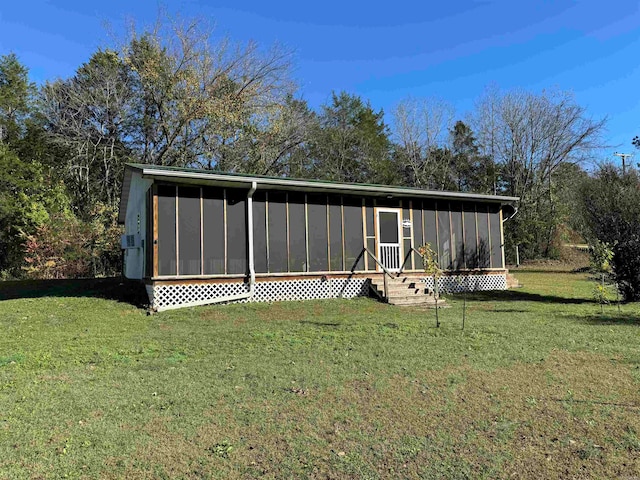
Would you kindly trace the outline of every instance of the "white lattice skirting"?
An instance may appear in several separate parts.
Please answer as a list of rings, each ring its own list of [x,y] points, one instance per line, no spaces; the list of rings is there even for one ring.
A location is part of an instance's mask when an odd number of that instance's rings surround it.
[[[369,295],[369,278],[358,277],[349,279],[336,278],[320,279],[302,279],[256,282],[254,295],[251,299],[239,300],[243,302],[249,301],[262,302],[338,298],[350,298]],[[218,298],[244,294],[249,291],[249,284],[244,282],[230,283],[166,283],[146,286],[150,302],[152,308],[158,311],[212,301]],[[448,293],[485,290],[503,290],[507,288],[505,274],[487,274],[483,275],[469,275],[447,276],[439,278],[440,291]],[[433,277],[424,277],[427,288],[433,288]]]
[[[359,296],[367,296],[369,291],[369,280],[365,278],[353,278],[351,279],[327,279],[291,280],[256,282],[254,296],[249,300],[240,300],[244,302],[248,301],[261,302],[338,298],[351,298]],[[204,283],[147,285],[146,287],[152,308],[159,311],[177,306],[212,300],[218,298],[243,294],[249,291],[248,283],[239,283]]]
[[[443,276],[438,279],[439,290],[444,293],[453,293],[477,291],[502,290],[507,290],[506,274],[502,273],[500,274],[480,274]],[[425,283],[427,288],[433,289],[434,286],[433,277],[425,277]]]

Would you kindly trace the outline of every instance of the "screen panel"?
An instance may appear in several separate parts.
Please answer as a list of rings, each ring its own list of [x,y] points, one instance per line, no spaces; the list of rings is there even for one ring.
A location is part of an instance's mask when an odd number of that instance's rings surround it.
[[[398,224],[399,218],[398,219],[399,212],[393,211],[378,211],[379,233],[379,239],[380,243],[391,244],[399,244],[400,240],[398,228]]]
[[[342,228],[341,197],[331,196],[329,198],[329,224],[330,236],[329,240],[330,246],[330,271],[344,271],[343,261]]]
[[[305,207],[305,196],[301,193],[293,192],[288,194],[289,210],[289,272],[303,272],[307,271],[306,248],[306,230]]]
[[[327,196],[319,194],[307,194],[307,200],[308,218],[309,270],[314,272],[329,271],[328,252],[327,212]]]
[[[465,265],[467,269],[479,268],[479,265],[477,251],[477,233],[476,226],[475,205],[472,203],[464,203],[463,206],[464,234],[464,249]]]
[[[269,251],[269,272],[273,273],[288,272],[287,238],[286,211],[286,194],[281,192],[268,192],[268,219],[269,229],[268,233]]]
[[[374,208],[370,206],[366,206],[365,208],[366,228],[367,236],[375,236],[374,213]]]
[[[423,236],[425,243],[430,245],[431,249],[437,254],[439,249],[437,233],[436,210],[435,202],[431,201],[423,201]]]
[[[490,253],[489,232],[487,207],[486,205],[478,204],[477,209],[478,243],[478,262],[479,268],[490,268],[490,259],[491,251]]]
[[[500,206],[495,204],[490,204],[489,207],[490,230],[491,242],[491,268],[503,268],[502,259],[502,250],[500,228]]]
[[[197,275],[201,274],[201,234],[200,227],[201,223],[200,212],[200,187],[188,187],[180,186],[178,189],[178,236],[179,242],[178,267],[179,275]]]
[[[261,191],[256,191],[253,196],[253,225],[254,247],[254,268],[257,273],[267,273],[267,252],[266,229],[266,217],[265,192]]]
[[[452,252],[451,250],[452,258],[452,267],[457,270],[464,268],[464,242],[462,224],[462,213],[461,204],[458,202],[450,202],[451,216],[451,222]]]
[[[424,245],[425,241],[423,237],[423,225],[421,201],[419,200],[414,200],[412,204],[413,208],[413,246],[417,249],[423,245]],[[420,270],[423,268],[422,257],[413,251],[415,265],[415,269]]]
[[[223,189],[215,187],[203,187],[203,273],[206,275],[225,273],[224,247],[225,243],[224,232],[224,224]]]
[[[345,254],[345,266],[347,270],[364,271],[364,256],[361,255],[364,246],[362,208],[362,200],[359,198],[344,197],[344,208],[343,212],[344,216]],[[355,264],[357,258],[359,261]]]
[[[438,201],[437,204],[438,231],[439,251],[439,266],[443,269],[453,269],[452,258],[451,233],[448,202]]]
[[[247,191],[236,189],[226,189],[227,213],[227,274],[243,274],[247,273],[247,243],[246,220],[246,201]]]
[[[158,185],[158,275],[177,275],[176,242],[176,187],[172,185]]]

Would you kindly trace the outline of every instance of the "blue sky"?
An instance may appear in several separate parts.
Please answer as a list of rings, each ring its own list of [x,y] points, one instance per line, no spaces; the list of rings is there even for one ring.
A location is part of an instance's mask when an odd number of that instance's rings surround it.
[[[140,25],[152,23],[161,7],[172,15],[207,18],[216,25],[216,32],[241,42],[253,39],[266,48],[276,42],[294,51],[295,77],[299,83],[301,95],[315,108],[329,99],[332,91],[346,90],[370,100],[373,107],[388,112],[404,97],[439,97],[454,105],[460,118],[473,107],[473,103],[491,83],[505,89],[519,87],[538,92],[544,89],[570,90],[593,118],[609,117],[606,156],[616,151],[634,152],[630,139],[640,134],[640,67],[634,57],[640,50],[640,6],[638,1],[489,1],[353,2],[329,0],[323,2],[166,0],[162,2],[138,0],[97,2],[86,0],[25,0],[3,2],[0,8],[0,54],[15,52],[29,68],[34,81],[70,76],[100,46],[113,45],[113,36],[121,38],[128,19]]]

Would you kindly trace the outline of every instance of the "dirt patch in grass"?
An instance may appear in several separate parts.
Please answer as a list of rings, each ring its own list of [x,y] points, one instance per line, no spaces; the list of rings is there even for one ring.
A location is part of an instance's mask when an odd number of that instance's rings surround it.
[[[330,478],[446,477],[451,478],[616,478],[635,475],[640,469],[640,396],[629,367],[598,354],[555,351],[546,360],[533,364],[518,364],[489,373],[466,366],[422,373],[413,377],[396,376],[386,379],[365,377],[326,391],[297,395],[295,388],[269,401],[241,402],[223,399],[206,413],[206,421],[189,436],[180,431],[180,418],[156,418],[142,429],[152,440],[139,448],[126,470],[126,476],[145,478],[157,476],[188,478],[286,478],[291,477]]]

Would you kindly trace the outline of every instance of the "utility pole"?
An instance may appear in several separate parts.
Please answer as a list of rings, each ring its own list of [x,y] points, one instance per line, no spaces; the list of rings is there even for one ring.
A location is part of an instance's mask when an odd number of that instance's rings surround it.
[[[622,158],[622,170],[623,176],[625,175],[626,171],[626,159],[632,156],[633,156],[633,154],[625,153],[621,153],[615,152],[614,155]]]

